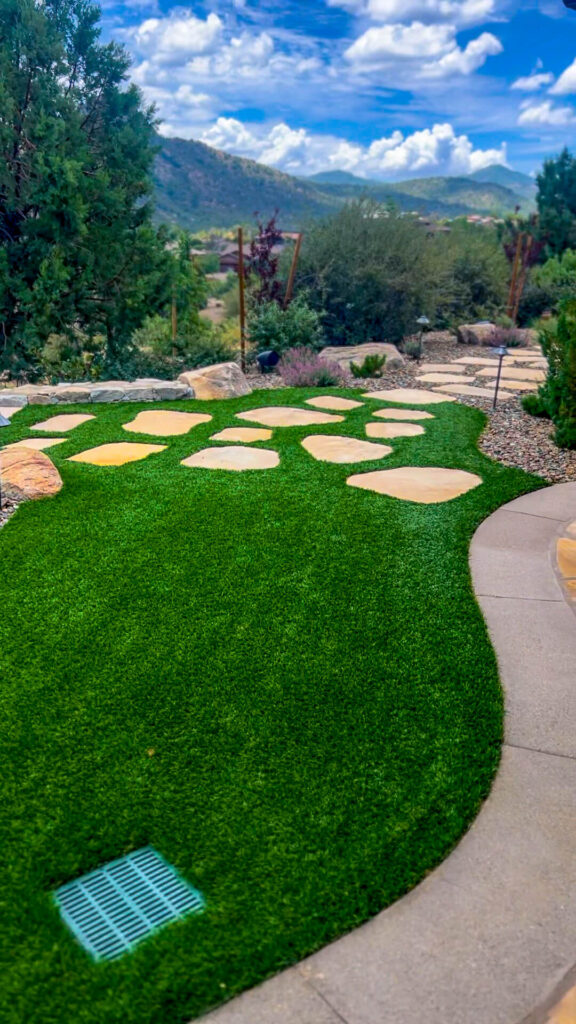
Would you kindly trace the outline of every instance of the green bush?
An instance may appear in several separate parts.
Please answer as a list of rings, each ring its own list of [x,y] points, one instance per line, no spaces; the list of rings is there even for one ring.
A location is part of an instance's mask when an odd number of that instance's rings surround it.
[[[476,225],[454,224],[450,234],[434,237],[429,242],[433,252],[436,278],[436,310],[435,323],[440,327],[454,327],[467,322],[475,322],[485,319],[494,321],[501,314],[506,302],[509,276],[509,267],[501,244],[495,231],[480,229]]]
[[[549,416],[555,424],[555,440],[560,448],[576,448],[576,298],[563,302],[556,327],[552,326],[545,328],[541,333],[542,348],[548,360],[549,367],[546,381],[539,390],[536,402],[524,402],[524,408],[531,414]]]
[[[378,378],[382,376],[382,371],[386,362],[386,356],[374,354],[366,356],[362,364],[350,363],[350,371],[355,378]]]
[[[296,299],[285,309],[276,302],[271,302],[253,307],[249,316],[248,332],[251,343],[257,351],[273,350],[282,353],[290,349],[303,347],[318,349],[322,347],[324,340],[320,314],[308,305],[306,296],[302,295]]]
[[[576,295],[576,250],[567,249],[562,255],[550,258],[543,264],[535,268],[532,274],[531,284],[549,297],[548,308],[557,309],[564,299],[569,299]]]

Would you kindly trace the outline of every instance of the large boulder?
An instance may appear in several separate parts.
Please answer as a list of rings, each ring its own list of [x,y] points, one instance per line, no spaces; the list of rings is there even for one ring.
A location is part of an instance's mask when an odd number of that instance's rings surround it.
[[[496,327],[493,323],[486,322],[484,323],[469,324],[461,325],[457,330],[457,339],[459,343],[470,346],[489,346],[493,344]]]
[[[351,362],[361,365],[368,355],[377,355],[386,357],[385,369],[397,369],[405,366],[405,359],[395,345],[387,343],[366,343],[356,346],[333,346],[324,348],[318,355],[325,360],[338,363],[344,369],[349,369]]]
[[[184,372],[178,379],[183,384],[192,389],[196,398],[202,400],[236,398],[252,394],[252,388],[238,364],[234,362],[228,362]]]
[[[0,450],[0,476],[2,497],[19,502],[27,500],[43,498],[57,494],[62,488],[62,480],[58,471],[52,462],[44,452],[22,447]]]

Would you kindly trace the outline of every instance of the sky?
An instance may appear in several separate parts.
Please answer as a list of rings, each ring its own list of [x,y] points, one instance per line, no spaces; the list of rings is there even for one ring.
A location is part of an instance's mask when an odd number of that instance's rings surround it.
[[[194,0],[184,7],[168,0],[101,0],[104,38],[122,42],[133,56],[132,78],[157,109],[162,135],[200,140],[231,153],[257,160],[291,174],[306,176],[329,170],[347,171],[363,178],[393,181],[408,177],[467,174],[497,162],[534,175],[544,159],[576,143],[576,11],[567,10],[561,0]]]

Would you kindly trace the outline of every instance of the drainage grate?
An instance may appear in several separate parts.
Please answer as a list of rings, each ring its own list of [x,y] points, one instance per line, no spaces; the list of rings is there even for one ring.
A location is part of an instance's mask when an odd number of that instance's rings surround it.
[[[191,886],[151,846],[132,853],[57,889],[54,895],[62,917],[82,946],[97,960],[114,958],[131,949],[140,941],[167,923],[204,909],[204,900],[201,894]]]

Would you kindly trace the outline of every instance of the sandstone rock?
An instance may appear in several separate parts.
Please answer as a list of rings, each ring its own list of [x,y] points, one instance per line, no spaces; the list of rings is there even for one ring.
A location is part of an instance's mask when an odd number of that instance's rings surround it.
[[[175,382],[163,381],[153,387],[154,400],[159,401],[165,401],[187,399],[192,399],[197,396],[193,388],[189,386]]]
[[[457,339],[459,343],[472,346],[475,345],[487,346],[492,344],[496,326],[492,323],[481,323],[477,324],[466,324],[459,327],[457,331]]]
[[[23,447],[0,450],[0,468],[2,497],[15,501],[38,499],[57,494],[62,488],[62,480],[58,471],[49,458],[43,452]]]
[[[368,355],[386,356],[385,369],[397,369],[405,365],[405,359],[395,345],[387,343],[367,343],[357,346],[332,346],[324,348],[319,354],[321,358],[337,363],[345,369],[349,368],[351,361],[361,365]]]
[[[125,391],[119,387],[99,387],[91,391],[91,401],[96,403],[101,402],[109,403],[122,401],[125,397]]]
[[[59,404],[69,404],[87,402],[91,402],[91,388],[78,385],[71,385],[63,387],[59,385],[56,389],[56,397]]]
[[[245,396],[252,393],[252,389],[240,367],[235,362],[228,362],[185,372],[178,379],[180,383],[192,389],[196,398],[202,400],[233,398]]]

